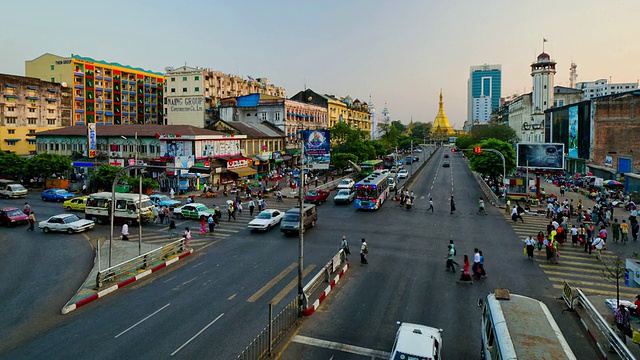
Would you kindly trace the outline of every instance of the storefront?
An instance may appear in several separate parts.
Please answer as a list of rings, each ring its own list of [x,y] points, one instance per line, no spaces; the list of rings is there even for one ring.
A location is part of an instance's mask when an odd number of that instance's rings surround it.
[[[250,179],[255,177],[258,171],[252,167],[253,161],[251,158],[243,157],[229,157],[227,158],[217,158],[220,160],[226,161],[226,167],[227,173],[222,178],[221,183],[225,183],[238,180],[244,178]]]

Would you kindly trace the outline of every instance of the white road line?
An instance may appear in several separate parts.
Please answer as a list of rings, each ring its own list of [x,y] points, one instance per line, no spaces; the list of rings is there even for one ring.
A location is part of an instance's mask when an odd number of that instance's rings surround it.
[[[114,338],[118,338],[119,337],[127,332],[140,324],[156,314],[164,309],[170,305],[170,303],[169,303],[157,310],[141,320],[125,330],[115,336]]]
[[[388,359],[391,353],[382,351],[351,345],[312,338],[300,335],[295,335],[292,341],[299,343],[319,347],[355,354],[364,356],[368,356],[375,360],[375,358]]]
[[[170,356],[172,356],[179,352],[179,351],[187,345],[197,337],[209,327],[212,325],[224,315],[224,313],[222,313],[215,319],[202,329],[186,342],[172,353],[171,354]]]

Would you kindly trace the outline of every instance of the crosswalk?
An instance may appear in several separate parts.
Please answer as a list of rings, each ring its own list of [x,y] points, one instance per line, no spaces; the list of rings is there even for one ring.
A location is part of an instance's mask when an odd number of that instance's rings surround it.
[[[143,228],[142,242],[151,244],[162,245],[169,243],[178,239],[183,232],[185,227],[189,227],[192,234],[191,246],[196,250],[204,247],[218,240],[225,239],[247,229],[247,224],[260,212],[256,209],[251,217],[246,206],[242,213],[236,213],[236,220],[227,221],[228,216],[223,208],[223,215],[219,225],[215,227],[215,232],[200,234],[200,221],[185,219],[176,219],[176,229],[174,239],[169,239],[168,225],[163,225],[151,224]],[[281,202],[277,202],[273,200],[268,203],[268,208],[286,211],[299,203],[297,199],[286,198]],[[138,241],[138,236],[137,232],[133,232],[129,237],[130,241]]]
[[[617,256],[611,251],[603,251],[602,256],[603,261],[597,261],[595,250],[591,255],[584,251],[584,246],[572,247],[570,237],[559,250],[560,256],[556,265],[546,261],[546,254],[544,247],[539,255],[536,247],[535,254],[535,259],[554,288],[562,291],[565,281],[573,287],[578,287],[587,295],[602,295],[616,299],[616,288],[615,279],[611,280],[607,279],[603,273],[606,264],[610,267],[616,267],[612,264],[617,260]],[[546,235],[546,226],[550,221],[544,216],[523,216],[525,222],[513,222],[509,214],[504,214],[505,218],[522,241],[529,235],[535,237],[540,230]],[[624,285],[624,276],[620,280],[620,298],[633,301],[639,292]]]

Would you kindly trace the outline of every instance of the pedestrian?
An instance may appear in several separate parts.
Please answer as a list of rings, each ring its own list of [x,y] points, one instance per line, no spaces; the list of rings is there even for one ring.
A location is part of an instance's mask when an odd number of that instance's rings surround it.
[[[449,271],[450,267],[453,273],[455,273],[455,268],[454,264],[455,252],[454,248],[452,244],[451,243],[448,247],[447,257],[446,266],[446,271]]]
[[[450,214],[453,214],[456,209],[455,204],[454,197],[455,196],[451,195],[450,204]]]
[[[154,205],[152,209],[153,212],[154,224],[158,224],[159,218],[159,216],[158,205]]]
[[[621,224],[619,223],[617,218],[614,218],[614,223],[613,221],[612,225],[613,242],[616,243],[617,243],[620,238],[620,234]]]
[[[215,221],[213,215],[214,214],[209,214],[208,218],[207,219],[209,230],[210,233],[213,233],[215,229]]]
[[[516,222],[519,218],[524,224],[524,221],[521,215],[518,210],[518,206],[516,205],[514,205],[511,212],[511,216],[513,221]]]
[[[629,225],[625,222],[627,221],[623,219],[621,224],[620,225],[621,240],[623,243],[627,243],[629,240],[628,236],[629,232]]]
[[[185,240],[185,244],[186,248],[188,248],[190,247],[191,233],[191,232],[188,227],[185,227],[185,231],[183,232],[183,236]]]
[[[605,242],[601,237],[597,237],[594,241],[593,243],[593,247],[595,248],[597,256],[598,261],[602,261],[601,253],[604,247]]]
[[[368,252],[368,246],[365,240],[365,238],[362,238],[361,241],[361,250],[360,254],[361,260],[361,266],[364,265],[368,264],[367,256]]]
[[[163,223],[169,223],[170,215],[170,210],[168,206],[164,206],[162,210],[164,216]]]
[[[558,251],[558,241],[555,240],[555,239],[550,242],[551,254],[551,259],[550,259],[552,263],[557,264],[558,262],[558,260],[557,260],[559,256]]]
[[[536,242],[536,241],[531,235],[525,239],[524,242],[525,247],[524,245],[525,252],[528,257],[529,260],[534,260],[534,250]]]
[[[433,214],[434,212],[434,206],[433,206],[434,204],[432,198],[430,198],[429,201],[429,207],[427,211],[431,210],[432,212]]]
[[[478,209],[477,214],[481,214],[483,211],[485,215],[489,215],[488,214],[485,208],[485,204],[483,199],[481,196],[478,201]]]
[[[350,255],[350,251],[346,237],[347,236],[343,236],[341,242],[340,247],[345,255],[345,261],[348,261],[348,255]]]
[[[170,219],[168,230],[169,235],[169,239],[172,239],[175,234],[176,228],[175,220],[174,219]]]
[[[228,223],[230,220],[232,216],[236,221],[235,214],[235,210],[234,206],[232,202],[229,202],[227,210],[228,210]]]
[[[545,237],[543,232],[542,231],[538,231],[540,232],[537,235],[537,241],[538,255],[540,255],[542,248],[544,244],[544,239]]]
[[[633,337],[633,332],[631,328],[631,318],[629,312],[623,304],[619,304],[619,305],[615,312],[615,316],[616,326],[621,334],[621,338],[626,345],[626,336]]]
[[[560,187],[560,196],[564,196],[565,192],[565,186],[563,183]]]
[[[25,204],[23,210],[24,214],[29,215],[31,211],[31,208],[29,204],[27,203],[29,202],[25,202]]]
[[[572,225],[572,227],[570,230],[571,237],[572,241],[572,246],[574,246],[574,247],[578,246],[578,229],[574,226],[576,225]]]
[[[36,223],[35,213],[34,211],[30,211],[28,216],[28,220],[29,226],[27,230],[30,231],[34,231],[35,221]]]
[[[207,230],[207,219],[203,216],[201,219],[200,234],[206,234]]]
[[[455,282],[457,283],[464,282],[466,283],[473,284],[473,280],[469,272],[469,264],[470,266],[468,255],[465,254],[464,257],[463,268],[462,273],[460,279]]]
[[[546,259],[548,262],[551,261],[551,257],[552,253],[551,249],[551,245],[552,239],[550,234],[544,241],[544,243],[546,254]]]
[[[640,225],[637,221],[631,223],[632,231],[632,237],[634,242],[636,242],[638,238],[638,234],[640,230]]]
[[[124,223],[121,230],[121,238],[123,241],[127,241],[129,240],[128,235],[129,237],[129,233],[128,224],[126,223]]]
[[[479,249],[475,247],[474,252],[474,256],[473,261],[474,263],[472,269],[473,275],[476,279],[480,279],[480,268],[479,263],[480,265],[480,260]]]
[[[172,188],[171,187],[169,194],[170,194],[170,198],[173,199],[174,199],[175,193],[174,189]]]
[[[478,253],[480,258],[479,264],[480,274],[481,278],[486,278],[487,276],[484,266],[484,258],[483,253],[480,249]]]
[[[607,241],[608,233],[605,225],[601,225],[599,233],[599,237],[601,237],[605,242]]]
[[[236,203],[236,207],[239,214],[242,214],[243,207],[242,204],[242,199],[239,198]]]
[[[250,216],[253,216],[253,214],[255,207],[255,203],[253,199],[251,198],[249,198],[248,205],[250,213]]]

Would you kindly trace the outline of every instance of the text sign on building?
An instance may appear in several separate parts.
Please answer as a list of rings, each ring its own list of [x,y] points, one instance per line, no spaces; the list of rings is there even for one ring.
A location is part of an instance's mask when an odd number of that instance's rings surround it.
[[[96,124],[94,123],[90,123],[88,124],[87,125],[87,130],[88,152],[88,157],[91,158],[95,158],[96,156],[96,149],[97,151],[96,142]]]
[[[239,168],[246,167],[250,166],[251,162],[250,163],[251,159],[245,158],[241,158],[237,159],[232,159],[227,161],[227,169],[234,169]]]
[[[204,97],[170,97],[166,99],[167,103],[166,106],[169,111],[176,112],[196,112],[194,111],[202,112],[204,109]]]
[[[560,170],[564,169],[564,144],[558,143],[517,143],[517,167],[522,168],[530,168],[545,169]]]
[[[326,130],[303,130],[303,138],[305,161],[309,169],[328,169],[330,162],[330,131]]]

